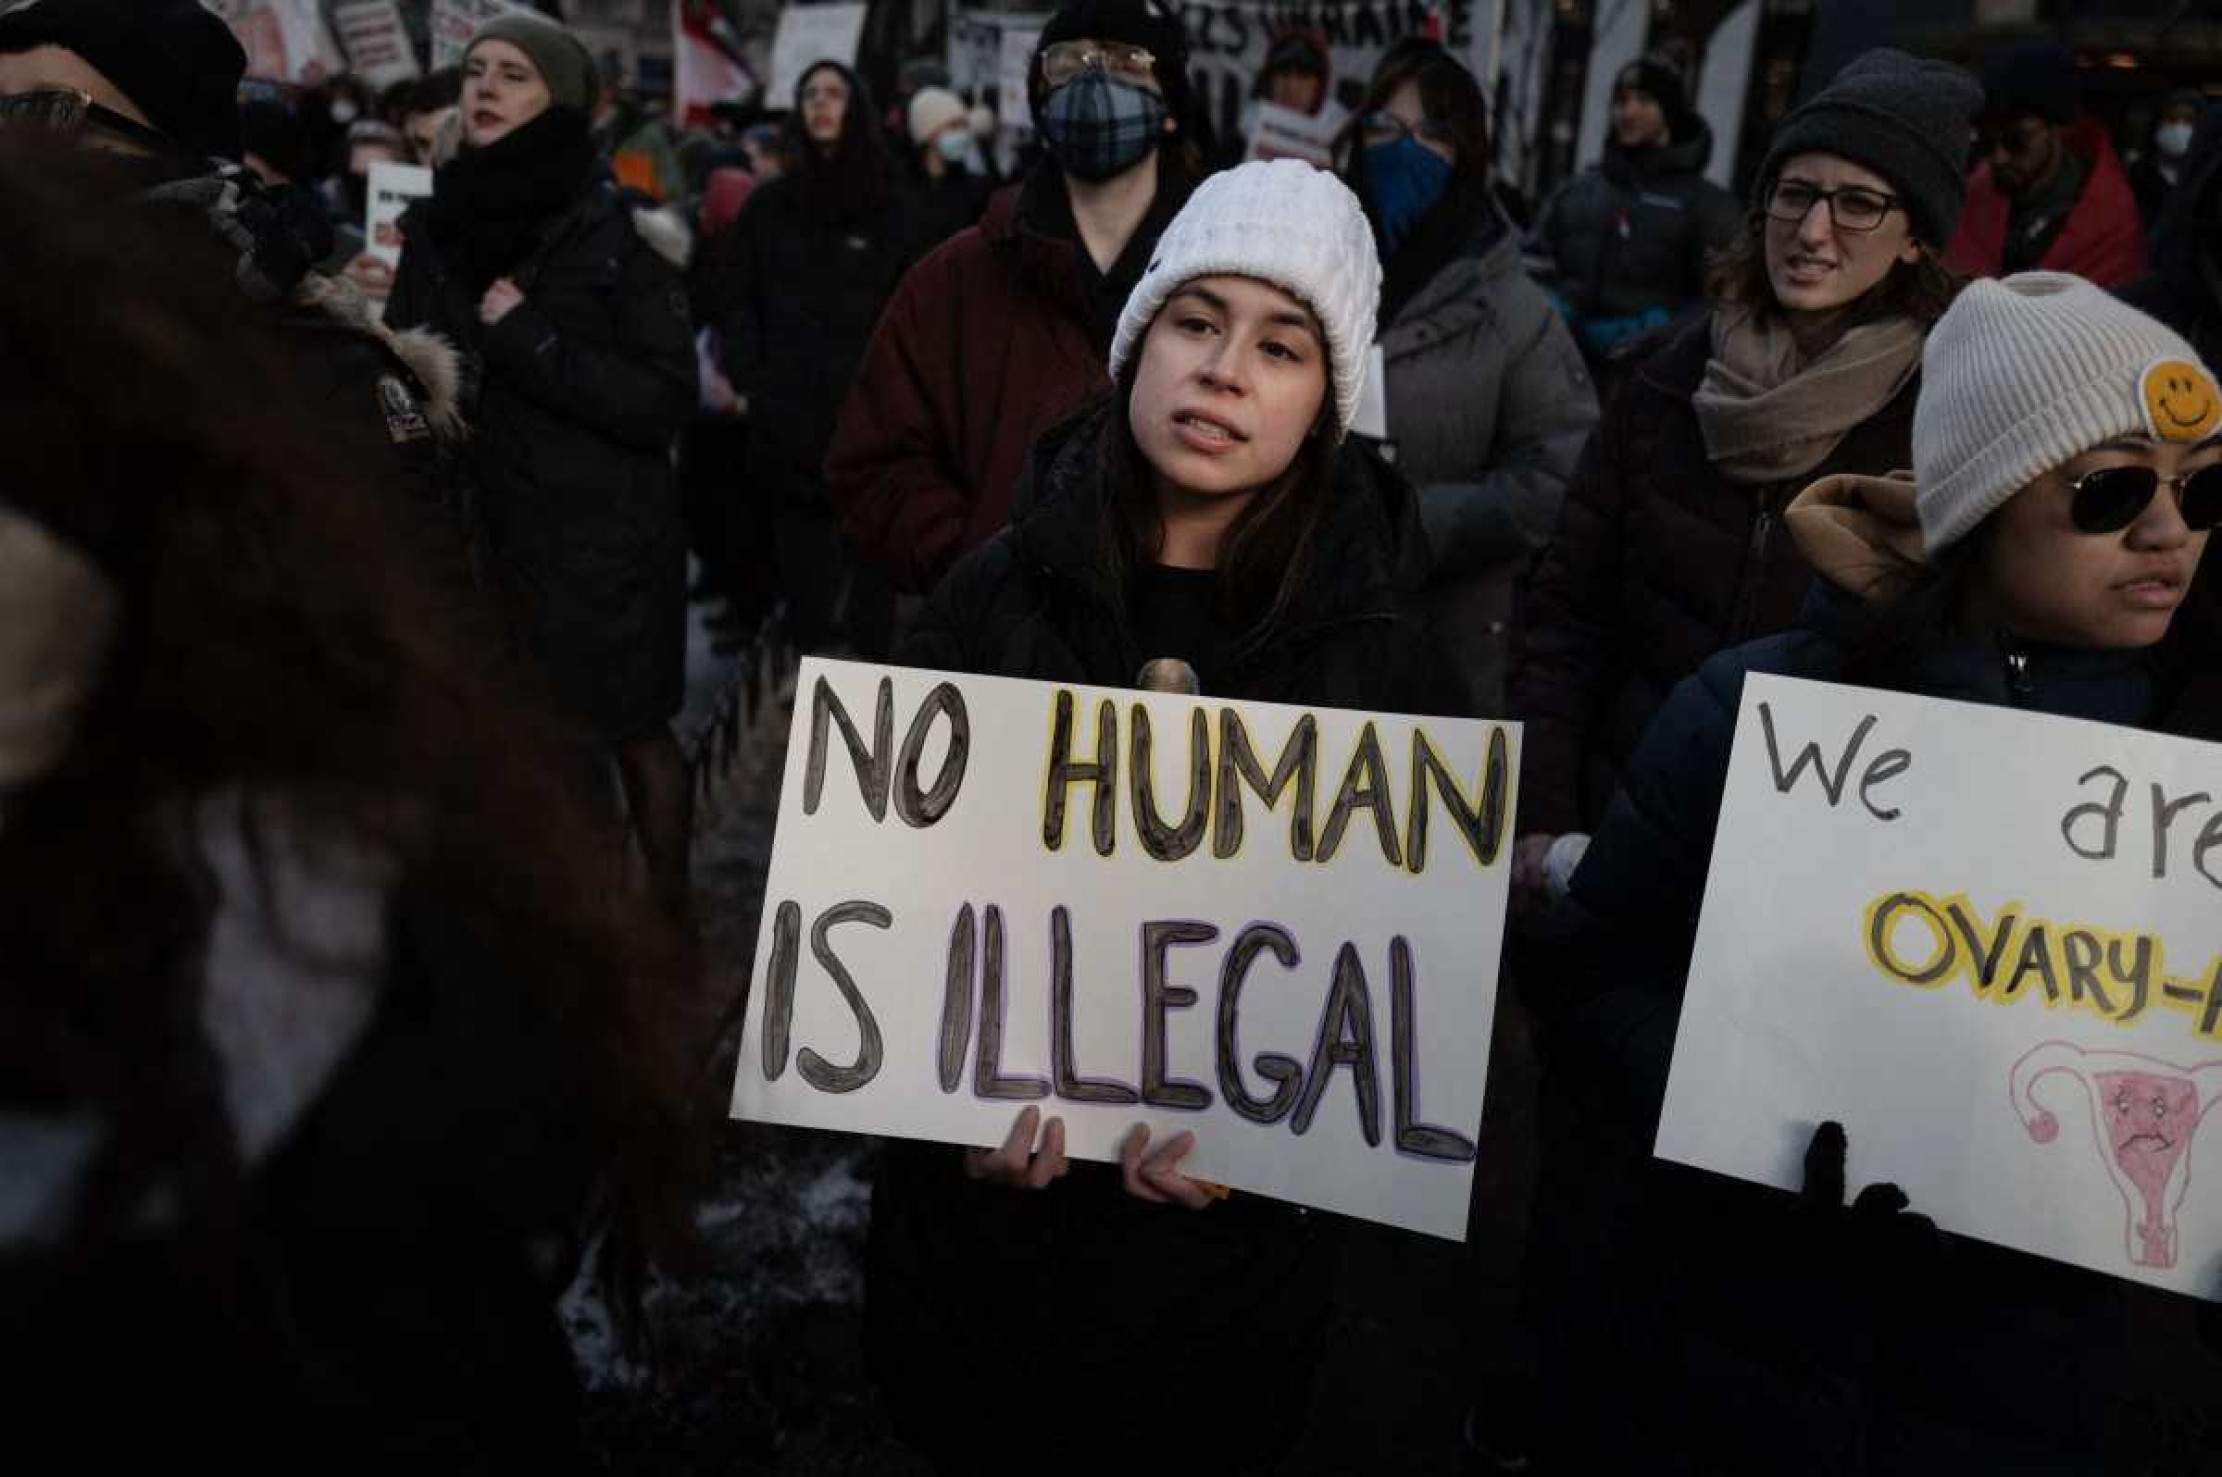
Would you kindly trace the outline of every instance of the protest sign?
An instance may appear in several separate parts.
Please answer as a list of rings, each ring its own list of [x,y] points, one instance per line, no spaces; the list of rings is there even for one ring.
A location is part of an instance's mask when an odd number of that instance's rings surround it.
[[[829,60],[853,67],[869,7],[861,2],[786,6],[780,13],[769,65],[770,74],[763,100],[767,108],[786,109],[793,107],[795,88],[807,70],[819,62]]]
[[[1346,110],[1331,101],[1316,114],[1306,114],[1269,102],[1261,102],[1256,106],[1247,156],[1251,161],[1293,157],[1320,168],[1332,168],[1335,139],[1349,116]]]
[[[365,231],[365,252],[397,270],[403,246],[398,220],[414,200],[429,197],[434,191],[433,171],[424,167],[382,161],[372,163],[368,174]]]
[[[246,76],[276,81],[313,85],[340,69],[345,61],[325,26],[316,0],[204,0],[204,4],[228,23],[247,55]]]
[[[1004,129],[1031,132],[1033,123],[1029,100],[1029,90],[1033,56],[1039,45],[1046,18],[1037,18],[1025,25],[1005,24],[1001,31],[996,78],[1000,124]]]
[[[350,0],[333,10],[333,20],[351,72],[375,90],[420,76],[420,68],[396,0]]]
[[[1066,1120],[1070,1154],[1110,1160],[1133,1124],[1198,1136],[1186,1172],[1244,1190],[1460,1240],[1464,1237],[1504,922],[1518,755],[1512,727],[974,677],[810,659],[801,668],[777,830],[732,1103],[737,1118],[983,1146],[1000,1143],[1026,1104]]]
[[[431,63],[434,69],[460,65],[472,34],[484,22],[509,11],[530,8],[501,0],[434,0],[430,14],[430,39]]]
[[[1360,91],[1389,47],[1402,38],[1428,35],[1432,26],[1440,25],[1439,40],[1487,79],[1495,75],[1488,55],[1494,32],[1494,10],[1471,0],[1242,0],[1225,0],[1221,3],[1187,3],[1178,7],[1189,38],[1191,74],[1207,113],[1223,136],[1233,136],[1275,39],[1293,30],[1319,34],[1328,45],[1334,90],[1352,83]]]
[[[2222,1146],[2194,1142],[2201,1115],[2222,1093],[2222,794],[2222,747],[2081,721],[1770,677],[1747,681],[1656,1151],[1663,1157],[1774,1186],[1796,1188],[1808,1137],[1819,1120],[1845,1124],[1854,1181],[1893,1180],[1944,1229],[2204,1298],[2222,1297]]]

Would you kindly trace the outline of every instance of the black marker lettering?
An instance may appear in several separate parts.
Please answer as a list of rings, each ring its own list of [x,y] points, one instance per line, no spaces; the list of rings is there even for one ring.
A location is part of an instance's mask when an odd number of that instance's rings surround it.
[[[830,947],[829,934],[833,927],[846,923],[863,923],[883,931],[892,925],[892,915],[884,906],[864,901],[848,901],[831,908],[816,921],[811,932],[811,949],[818,964],[824,969],[856,1018],[860,1037],[858,1058],[848,1066],[836,1067],[806,1045],[796,1054],[798,1072],[812,1087],[824,1093],[839,1094],[855,1091],[875,1079],[885,1059],[882,1037],[874,1015],[858,989],[851,974]]]
[[[1238,1021],[1239,997],[1251,964],[1259,953],[1270,950],[1284,968],[1293,968],[1301,961],[1296,943],[1286,930],[1272,923],[1252,923],[1238,934],[1223,960],[1217,1012],[1216,1055],[1221,1097],[1234,1111],[1252,1122],[1274,1124],[1291,1112],[1302,1086],[1303,1066],[1293,1058],[1278,1053],[1261,1053],[1256,1062],[1257,1074],[1276,1085],[1271,1099],[1256,1099],[1247,1090],[1241,1076]]]
[[[1070,916],[1067,908],[1060,904],[1052,909],[1051,1010],[1052,1076],[1056,1095],[1066,1101],[1112,1104],[1134,1104],[1140,1096],[1132,1086],[1110,1079],[1092,1079],[1081,1076],[1076,1068],[1073,1041],[1073,973]]]
[[[1352,1068],[1361,1131],[1369,1147],[1380,1143],[1379,1087],[1369,993],[1355,946],[1345,941],[1338,952],[1334,966],[1333,983],[1322,1013],[1307,1078],[1290,1125],[1298,1136],[1308,1131],[1333,1068],[1347,1064]]]

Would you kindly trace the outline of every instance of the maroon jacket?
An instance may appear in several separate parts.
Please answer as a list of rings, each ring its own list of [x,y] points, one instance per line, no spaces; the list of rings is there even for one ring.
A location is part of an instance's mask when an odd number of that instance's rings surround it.
[[[1102,311],[1119,280],[1137,272],[1183,192],[1168,182],[1108,279],[1097,277],[1076,239],[1042,229],[1062,201],[1062,177],[1046,172],[996,194],[979,225],[958,234],[908,271],[885,310],[839,417],[825,466],[827,491],[856,552],[904,590],[925,593],[963,553],[984,543],[1009,521],[1012,493],[1037,435],[1107,388],[1109,322]]]

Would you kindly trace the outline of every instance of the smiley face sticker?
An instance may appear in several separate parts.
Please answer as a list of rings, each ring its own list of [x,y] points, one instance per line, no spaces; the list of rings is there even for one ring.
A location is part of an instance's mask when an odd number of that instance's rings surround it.
[[[2179,443],[2202,440],[2222,424],[2222,392],[2206,369],[2194,361],[2165,358],[2150,365],[2143,373],[2141,384],[2142,399],[2151,431],[2160,440]]]

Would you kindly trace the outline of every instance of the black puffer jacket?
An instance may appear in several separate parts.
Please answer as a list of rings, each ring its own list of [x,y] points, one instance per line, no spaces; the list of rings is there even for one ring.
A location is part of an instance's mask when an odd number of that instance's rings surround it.
[[[1171,1454],[1180,1470],[1250,1471],[1295,1435],[1288,1400],[1302,1398],[1330,1299],[1338,1249],[1332,1220],[1250,1194],[1198,1213],[1127,1197],[1114,1167],[1085,1163],[1042,1194],[982,1187],[963,1178],[961,1151],[943,1145],[891,1144],[876,1188],[869,1265],[868,1335],[873,1363],[910,1436],[956,1471],[976,1470],[981,1441],[1092,1472]],[[1103,493],[1094,472],[1096,439],[1109,418],[1101,411],[1042,438],[1014,525],[960,562],[928,602],[900,656],[907,663],[936,669],[1129,687],[1141,660],[1121,592],[1108,586],[1096,553]],[[1428,562],[1408,487],[1354,452],[1347,457],[1310,580],[1285,625],[1230,664],[1214,695],[1326,706],[1457,714],[1465,708],[1456,677],[1432,649],[1414,602]],[[1056,1352],[1053,1379],[1025,1399],[983,1400],[982,1372],[1007,1367],[1012,1350]]]
[[[1844,471],[1879,476],[1911,466],[1911,427],[1920,379],[1916,376],[1883,411],[1858,427],[1809,475],[1764,488],[1730,482],[1711,465],[1691,400],[1711,355],[1709,320],[1694,325],[1641,367],[1615,398],[1566,495],[1555,540],[1527,581],[1516,615],[1508,708],[1526,727],[1519,827],[1527,834],[1593,830],[1617,784],[1621,766],[1673,685],[1725,647],[1788,627],[1798,615],[1812,572],[1781,527],[1781,511],[1808,483]]]
[[[1608,136],[1602,163],[1563,186],[1543,209],[1530,236],[1530,248],[1550,259],[1546,281],[1566,299],[1577,322],[1630,317],[1658,307],[1672,314],[1703,297],[1707,254],[1728,244],[1740,231],[1743,213],[1733,196],[1703,176],[1713,148],[1711,129],[1693,113],[1675,122],[1675,143],[1630,153]]]
[[[680,275],[637,235],[629,210],[610,181],[597,177],[553,221],[530,256],[512,274],[525,299],[491,329],[478,320],[479,298],[442,259],[422,203],[403,217],[406,245],[386,317],[396,327],[431,327],[463,349],[474,376],[468,463],[483,540],[494,570],[518,606],[532,653],[563,709],[605,744],[640,736],[676,712],[683,686],[685,545],[671,461],[672,444],[696,404],[696,368],[687,300]]]
[[[729,230],[714,240],[697,267],[697,298],[707,322],[718,331],[726,375],[746,401],[751,431],[751,471],[760,496],[823,502],[822,465],[836,419],[879,318],[902,275],[929,245],[919,196],[890,174],[888,204],[867,216],[830,218],[812,209],[799,180],[790,174],[755,191]]]
[[[1564,939],[1560,970],[1530,994],[1551,1029],[1553,1098],[1580,1106],[1581,1127],[1560,1133],[1535,1234],[1579,1251],[1563,1263],[1548,1317],[1578,1408],[1550,1413],[1578,1441],[1584,1467],[1682,1472],[2212,1472],[2222,1425],[2204,1394],[2222,1374],[2222,1350],[2197,1337],[2192,1302],[2115,1279],[1952,1237],[1898,1245],[1884,1225],[1846,1228],[1835,1242],[1786,1196],[1650,1159],[1745,678],[1753,672],[1839,682],[1868,621],[1867,606],[1822,583],[1796,629],[1719,654],[1679,686],[1647,734],[1554,922]],[[2019,647],[2015,687],[1996,639],[1938,635],[1909,658],[1896,688],[1921,695],[2040,711],[2212,739],[2222,727],[2214,682],[2190,654],[2212,649],[2212,603],[2196,589],[2168,646],[2156,652]],[[1580,1389],[1615,1391],[1609,1421],[1579,1407]],[[2030,1370],[2041,1370],[2049,1398],[2031,1398]],[[1868,1163],[1862,1175],[1887,1178],[1891,1166]]]

